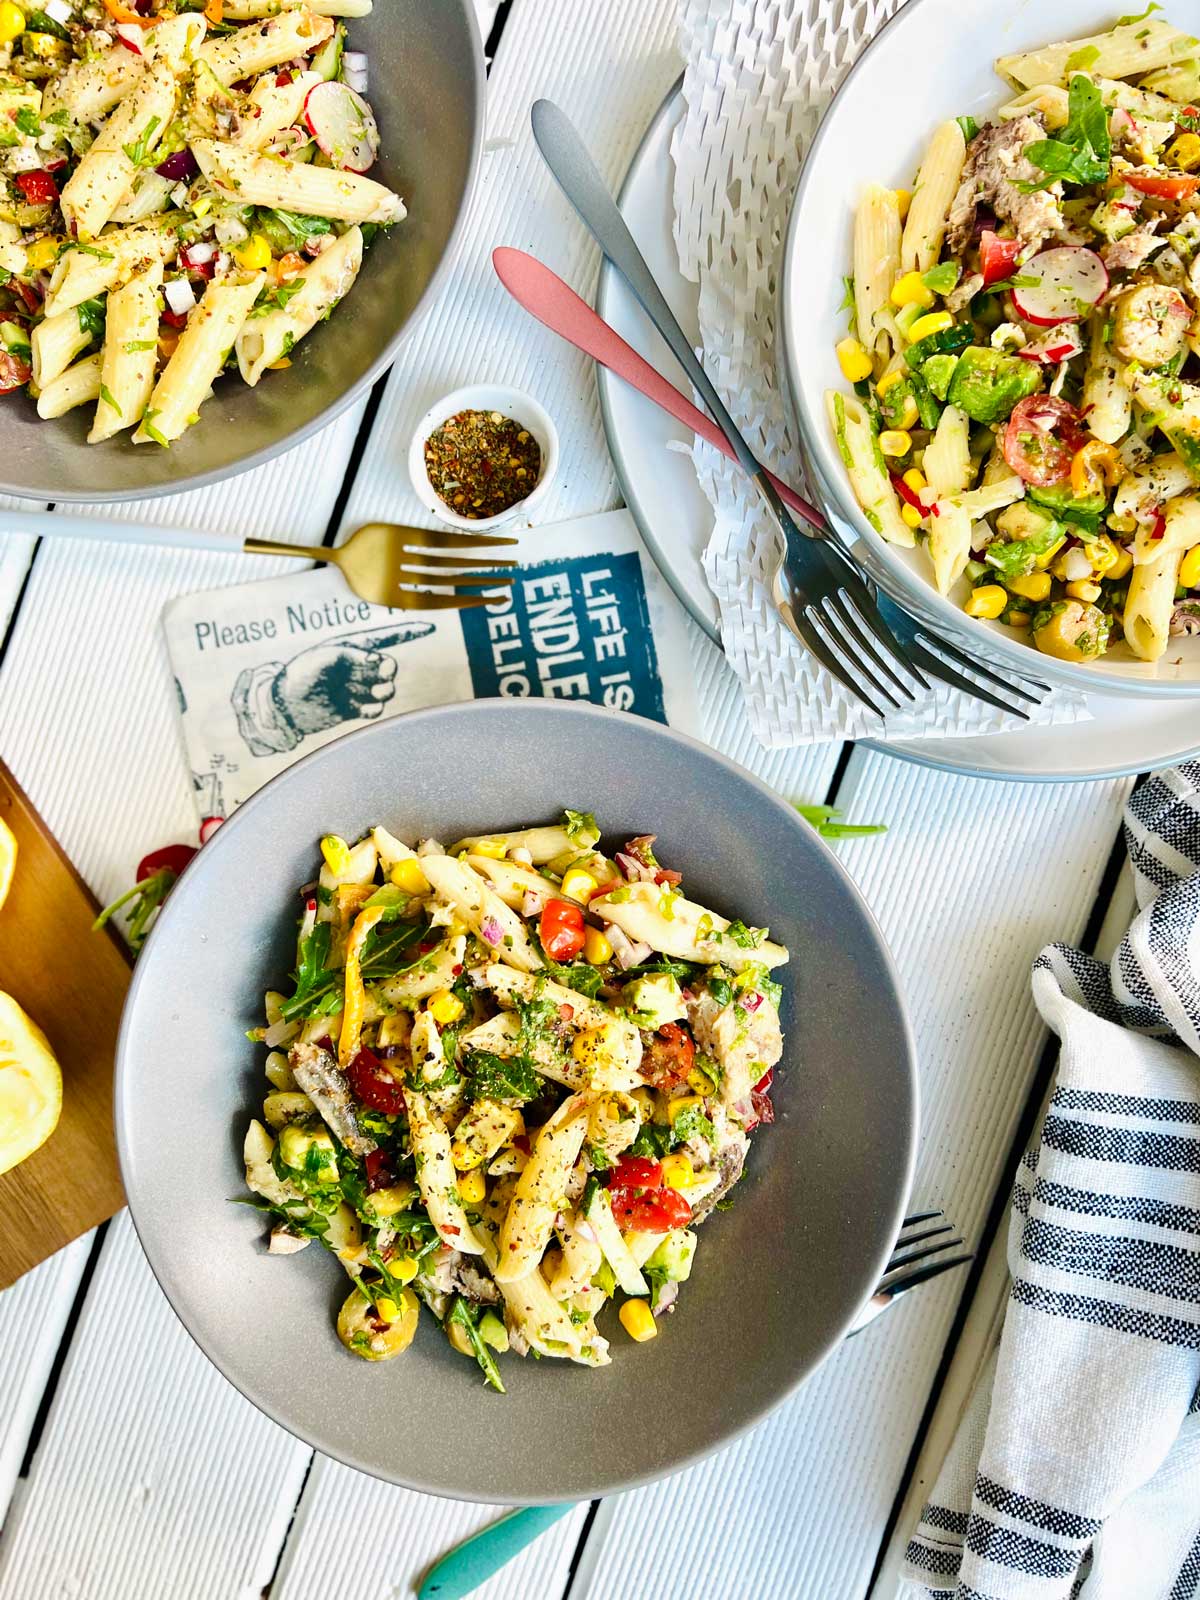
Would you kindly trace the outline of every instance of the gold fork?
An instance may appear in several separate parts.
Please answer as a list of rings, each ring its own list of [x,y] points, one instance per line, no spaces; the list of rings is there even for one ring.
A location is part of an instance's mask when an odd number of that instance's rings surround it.
[[[376,605],[409,610],[462,609],[495,603],[496,595],[447,593],[441,591],[512,585],[513,578],[496,570],[516,567],[517,561],[500,557],[464,558],[447,552],[516,545],[518,540],[489,534],[469,534],[371,521],[358,529],[338,547],[309,547],[252,538],[243,541],[243,551],[252,554],[293,556],[337,566],[354,594]]]

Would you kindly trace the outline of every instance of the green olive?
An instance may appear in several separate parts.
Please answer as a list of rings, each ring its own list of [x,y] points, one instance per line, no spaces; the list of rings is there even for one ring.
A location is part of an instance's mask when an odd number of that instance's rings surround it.
[[[1033,629],[1033,638],[1038,650],[1065,661],[1079,663],[1093,661],[1103,654],[1108,640],[1109,618],[1092,604],[1074,600],[1054,604]]]
[[[388,1360],[402,1353],[411,1343],[418,1325],[419,1303],[410,1289],[401,1290],[398,1300],[392,1301],[383,1295],[373,1304],[360,1289],[355,1288],[344,1302],[337,1319],[337,1335],[351,1352],[370,1362]],[[389,1308],[394,1306],[396,1314],[392,1316]]]

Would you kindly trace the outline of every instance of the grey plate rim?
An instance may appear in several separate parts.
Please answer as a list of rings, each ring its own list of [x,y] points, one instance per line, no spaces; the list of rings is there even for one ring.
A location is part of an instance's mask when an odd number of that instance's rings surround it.
[[[287,1433],[325,1455],[371,1477],[423,1493],[487,1504],[522,1506],[531,1502],[501,1484],[485,1493],[452,1489],[445,1484],[386,1474],[347,1451],[333,1452],[325,1442],[285,1421],[206,1348],[173,1300],[144,1241],[135,1186],[127,1180],[134,1167],[126,1111],[134,1014],[142,989],[150,980],[150,964],[141,960],[135,964],[120,1023],[115,1054],[113,1113],[118,1159],[132,1225],[160,1292],[193,1344],[245,1400]],[[811,845],[823,856],[862,918],[864,928],[890,984],[904,1049],[903,1076],[907,1101],[905,1124],[891,1148],[904,1144],[903,1160],[899,1162],[895,1204],[885,1244],[876,1254],[870,1278],[877,1283],[894,1248],[915,1177],[921,1111],[917,1045],[901,979],[892,952],[864,895],[828,843],[811,829]],[[537,1503],[565,1503],[593,1499],[656,1482],[702,1460],[733,1443],[778,1408],[823,1365],[843,1341],[859,1308],[855,1307],[806,1368],[734,1427],[719,1432],[708,1444],[682,1455],[666,1470],[653,1470],[592,1485],[586,1496],[576,1491],[540,1496]],[[277,775],[238,807],[206,847],[222,849],[221,839],[270,794],[288,785],[332,748],[371,737],[380,729],[436,717],[467,715],[480,706],[511,707],[514,701],[501,696],[411,710],[350,732],[313,751]],[[642,724],[655,734],[709,760],[749,783],[766,802],[801,830],[809,826],[764,781],[698,739],[650,719],[577,701],[537,700],[540,710],[551,717],[579,717],[597,721],[618,718]],[[177,900],[175,915],[169,902],[160,914],[143,949],[163,941],[179,913]]]
[[[479,20],[474,4],[463,6],[472,43],[473,86],[479,113],[474,124],[463,202],[436,267],[406,321],[381,350],[368,369],[319,414],[283,438],[265,446],[233,464],[209,469],[173,480],[169,485],[151,484],[132,489],[106,490],[82,490],[50,487],[43,493],[34,493],[24,484],[14,487],[0,475],[0,492],[27,504],[87,504],[132,503],[151,498],[164,498],[232,479],[296,447],[341,416],[390,367],[403,343],[420,325],[441,288],[468,218],[479,175],[486,118],[487,82]]]
[[[694,607],[653,527],[653,523],[630,480],[611,408],[612,387],[622,381],[597,363],[596,380],[605,438],[625,503],[652,558],[689,617],[719,649],[724,649],[718,627]],[[928,741],[929,751],[916,751],[905,744],[865,738],[855,742],[863,748],[918,767],[976,779],[1035,784],[1100,782],[1137,776],[1143,769],[1140,763],[1125,763],[1086,773],[1062,770],[1035,773],[1011,771],[941,758],[935,752],[936,741]],[[618,190],[618,204],[623,210],[629,188],[645,154],[658,135],[661,123],[673,116],[677,99],[681,96],[684,78],[682,72],[674,81],[644,132]],[[619,284],[619,275],[609,261],[602,256],[594,308],[607,321],[608,299]],[[1172,755],[1155,770],[1200,759],[1200,742],[1192,748]]]

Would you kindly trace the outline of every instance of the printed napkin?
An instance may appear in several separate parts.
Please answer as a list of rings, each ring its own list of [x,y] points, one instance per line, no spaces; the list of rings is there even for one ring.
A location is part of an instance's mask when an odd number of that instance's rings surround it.
[[[1008,1249],[1012,1288],[999,1349],[982,1378],[906,1554],[902,1600],[1192,1600],[1200,1591],[1200,929],[1200,762],[1153,777],[1130,800],[1124,824],[1140,909],[1110,968],[1072,948],[1051,945],[1034,962],[1032,989],[1041,1014],[1063,1041],[1056,1085],[1038,1140],[1025,1157],[1013,1193]]]
[[[868,39],[897,8],[898,0],[678,0],[680,44],[686,63],[683,88],[686,110],[673,135],[675,240],[683,275],[699,285],[699,323],[705,367],[756,455],[799,489],[803,487],[799,454],[776,369],[776,282],[792,196],[805,150],[834,88]],[[737,468],[702,440],[691,451],[701,485],[713,506],[715,525],[704,559],[706,576],[719,604],[723,645],[742,684],[752,729],[764,746],[780,747],[867,736],[916,737],[985,734],[1022,725],[1014,718],[939,684],[933,696],[880,722],[813,661],[779,620],[763,576],[773,537],[753,491]],[[1059,689],[1032,716],[1036,722],[1072,722],[1089,717],[1083,695]]]
[[[166,606],[164,624],[199,817],[223,817],[295,760],[352,729],[401,712],[459,700],[499,696],[577,698],[648,717],[697,734],[700,720],[690,671],[661,675],[659,662],[690,660],[683,611],[643,549],[629,513],[614,512],[521,531],[516,582],[485,607],[420,613],[372,606],[352,594],[335,568],[323,567],[181,598]]]

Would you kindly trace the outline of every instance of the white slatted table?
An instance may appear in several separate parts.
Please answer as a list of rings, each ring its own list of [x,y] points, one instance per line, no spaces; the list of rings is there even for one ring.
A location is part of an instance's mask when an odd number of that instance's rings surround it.
[[[400,1600],[434,1557],[497,1511],[422,1497],[368,1479],[314,1454],[254,1411],[194,1349],[155,1286],[124,1214],[96,1237],[78,1241],[0,1297],[0,1589],[2,1599],[333,1600],[353,1594]],[[921,1054],[922,1142],[914,1200],[942,1206],[974,1243],[993,1222],[1024,1123],[1044,1084],[1045,1036],[1028,996],[1028,962],[1049,938],[1076,940],[1099,921],[1127,783],[1020,787],[947,777],[864,751],[762,752],[746,734],[731,672],[696,628],[689,631],[693,669],[710,742],[794,799],[832,797],[862,818],[888,820],[889,836],[845,845],[842,856],[880,919],[906,983]],[[798,1396],[730,1449],[667,1481],[570,1514],[478,1595],[487,1600],[689,1600],[851,1600],[892,1594],[899,1500],[918,1497],[993,1327],[1004,1277],[997,1261],[983,1274],[968,1318],[962,1273],[925,1288],[831,1360]],[[678,69],[670,0],[512,0],[476,0],[486,38],[500,13],[504,26],[490,81],[487,144],[473,213],[442,299],[402,351],[370,424],[342,520],[421,520],[402,465],[411,427],[437,393],[484,376],[534,388],[562,428],[562,470],[545,521],[619,503],[589,366],[514,308],[492,278],[487,253],[499,242],[534,250],[588,295],[598,258],[534,154],[527,107],[541,93],[565,103],[616,182]],[[248,576],[240,557],[15,539],[0,543],[0,751],[100,899],[112,898],[147,845],[195,827],[158,626],[167,599]],[[367,410],[361,403],[306,446],[229,483],[139,507],[142,518],[179,526],[221,521],[248,535],[323,538]]]

